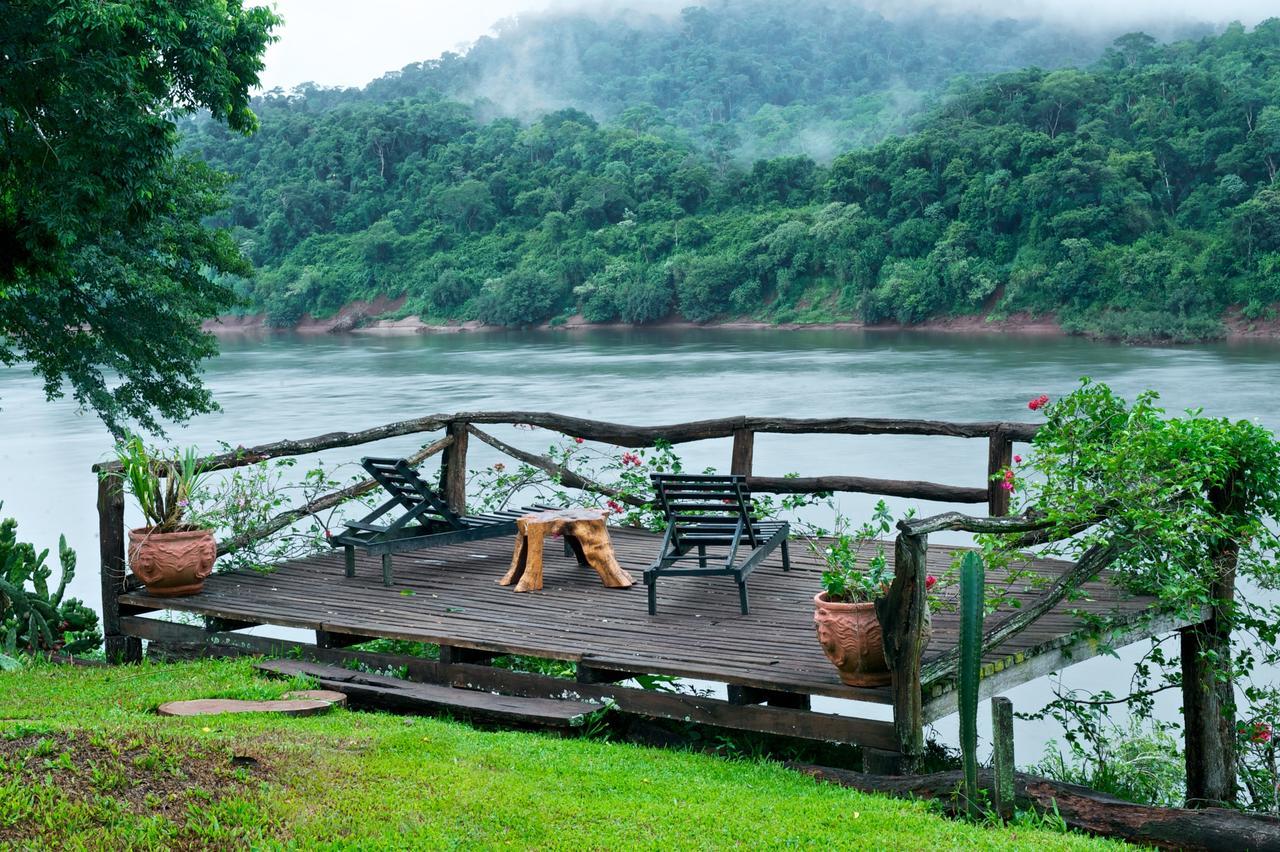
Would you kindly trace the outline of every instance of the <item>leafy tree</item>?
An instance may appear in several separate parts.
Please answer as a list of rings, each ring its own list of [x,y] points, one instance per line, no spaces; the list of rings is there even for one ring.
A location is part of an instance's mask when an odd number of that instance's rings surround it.
[[[0,4],[0,239],[0,363],[30,362],[51,398],[63,395],[65,383],[82,406],[94,409],[114,432],[127,417],[158,430],[157,416],[178,421],[215,405],[200,382],[198,363],[215,352],[214,342],[200,331],[200,321],[234,304],[234,292],[217,276],[249,271],[229,236],[200,225],[221,206],[224,180],[203,164],[176,157],[175,117],[201,108],[240,133],[255,129],[248,91],[257,84],[262,55],[278,19],[266,8],[244,8],[239,0],[161,0],[107,4],[85,0],[25,0]]]

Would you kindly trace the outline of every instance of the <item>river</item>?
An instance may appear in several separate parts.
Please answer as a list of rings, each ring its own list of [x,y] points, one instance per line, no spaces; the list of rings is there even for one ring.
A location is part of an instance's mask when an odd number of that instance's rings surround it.
[[[964,420],[1034,420],[1025,402],[1042,392],[1054,397],[1070,391],[1083,375],[1108,383],[1127,398],[1146,388],[1158,390],[1169,412],[1200,406],[1210,414],[1254,419],[1280,431],[1280,342],[1248,341],[1174,348],[1121,346],[1062,337],[891,332],[685,329],[470,333],[414,335],[228,336],[221,341],[222,354],[207,365],[207,382],[223,410],[169,431],[168,440],[213,452],[220,441],[245,445],[361,428],[430,413],[493,409],[545,410],[634,424],[654,424],[742,414],[806,417],[864,416]],[[52,549],[62,532],[83,562],[71,592],[95,606],[98,602],[94,462],[110,457],[110,440],[99,422],[67,400],[45,402],[40,382],[27,371],[0,368],[0,512],[18,519],[21,538]],[[762,475],[852,474],[981,486],[985,474],[986,442],[926,437],[777,436],[758,436],[754,470]],[[1105,658],[1075,665],[1063,677],[1068,685],[1125,690],[1128,668]],[[680,454],[695,468],[728,465],[727,441],[684,445]],[[1019,722],[1019,764],[1037,760],[1051,726]],[[1009,692],[1017,710],[1037,709],[1051,693],[1044,679]],[[876,498],[844,494],[840,507],[853,518],[863,517]],[[422,443],[411,436],[375,445],[380,452],[407,454]],[[497,461],[496,451],[473,441],[471,467]],[[530,450],[546,448],[539,433],[513,433],[513,441]],[[939,735],[955,743],[955,718],[938,723]],[[325,456],[336,461],[370,453],[368,446]],[[1166,694],[1161,713],[1176,717],[1177,699]],[[923,513],[962,507],[925,503]],[[910,501],[889,501],[898,514]]]

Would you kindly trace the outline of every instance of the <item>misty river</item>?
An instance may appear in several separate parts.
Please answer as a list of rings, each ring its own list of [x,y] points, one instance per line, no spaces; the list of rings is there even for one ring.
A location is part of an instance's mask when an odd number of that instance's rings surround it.
[[[641,425],[745,414],[804,417],[861,416],[963,420],[1034,420],[1025,402],[1040,393],[1061,396],[1083,375],[1107,382],[1128,399],[1142,389],[1157,389],[1170,413],[1201,406],[1208,414],[1253,419],[1280,431],[1280,403],[1276,396],[1280,342],[1246,341],[1186,347],[1132,347],[1056,337],[893,332],[639,329],[564,332],[495,332],[393,336],[284,334],[223,338],[221,355],[207,366],[207,380],[223,410],[169,431],[168,440],[214,452],[220,441],[244,445],[360,428],[432,413],[492,409],[546,410]],[[17,517],[20,539],[53,549],[63,532],[82,563],[71,591],[95,607],[98,603],[94,462],[109,458],[111,441],[100,423],[67,400],[45,402],[40,381],[22,368],[0,369],[0,515]],[[762,475],[848,474],[983,485],[987,443],[948,437],[757,436],[754,471]],[[1073,666],[1064,673],[1064,684],[1124,693],[1130,669],[1105,657]],[[678,451],[691,468],[728,467],[728,440],[683,445]],[[368,454],[409,454],[427,438],[409,437],[323,455],[335,463]],[[1054,726],[1018,722],[1018,763],[1035,762]],[[1008,692],[1017,710],[1034,711],[1050,696],[1050,681],[1043,679]],[[839,494],[841,509],[857,521],[866,516],[876,497]],[[546,433],[510,432],[511,441],[526,449],[545,450]],[[472,441],[470,467],[485,466],[499,459],[495,450]],[[937,723],[938,735],[955,744],[955,716]],[[1179,708],[1174,693],[1165,693],[1159,710],[1173,719]],[[923,514],[965,507],[922,503]],[[889,500],[896,515],[912,501]],[[1121,656],[1136,659],[1139,645]]]

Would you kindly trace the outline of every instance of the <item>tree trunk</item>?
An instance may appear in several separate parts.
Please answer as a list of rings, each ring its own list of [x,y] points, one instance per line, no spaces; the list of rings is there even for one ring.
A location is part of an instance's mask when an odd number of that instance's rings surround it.
[[[1220,808],[1190,809],[1155,807],[1133,804],[1083,787],[1020,773],[1015,774],[1015,802],[1019,808],[1059,814],[1069,827],[1096,835],[1123,839],[1132,843],[1175,849],[1206,850],[1244,849],[1280,851],[1280,818]],[[788,765],[817,779],[858,790],[914,799],[934,799],[942,802],[956,815],[963,804],[955,792],[962,783],[962,772],[954,771],[907,777],[873,775],[832,768],[792,763]],[[994,777],[988,769],[980,773],[980,784],[988,789],[994,788]]]

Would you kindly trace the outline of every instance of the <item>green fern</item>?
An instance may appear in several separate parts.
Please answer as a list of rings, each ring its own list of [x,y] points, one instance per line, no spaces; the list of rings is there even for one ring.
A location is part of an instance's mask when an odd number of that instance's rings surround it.
[[[959,696],[960,740],[964,777],[965,794],[969,814],[975,818],[981,817],[978,784],[977,745],[977,722],[983,625],[984,585],[984,562],[976,552],[969,551],[963,558],[960,570],[960,629]]]

